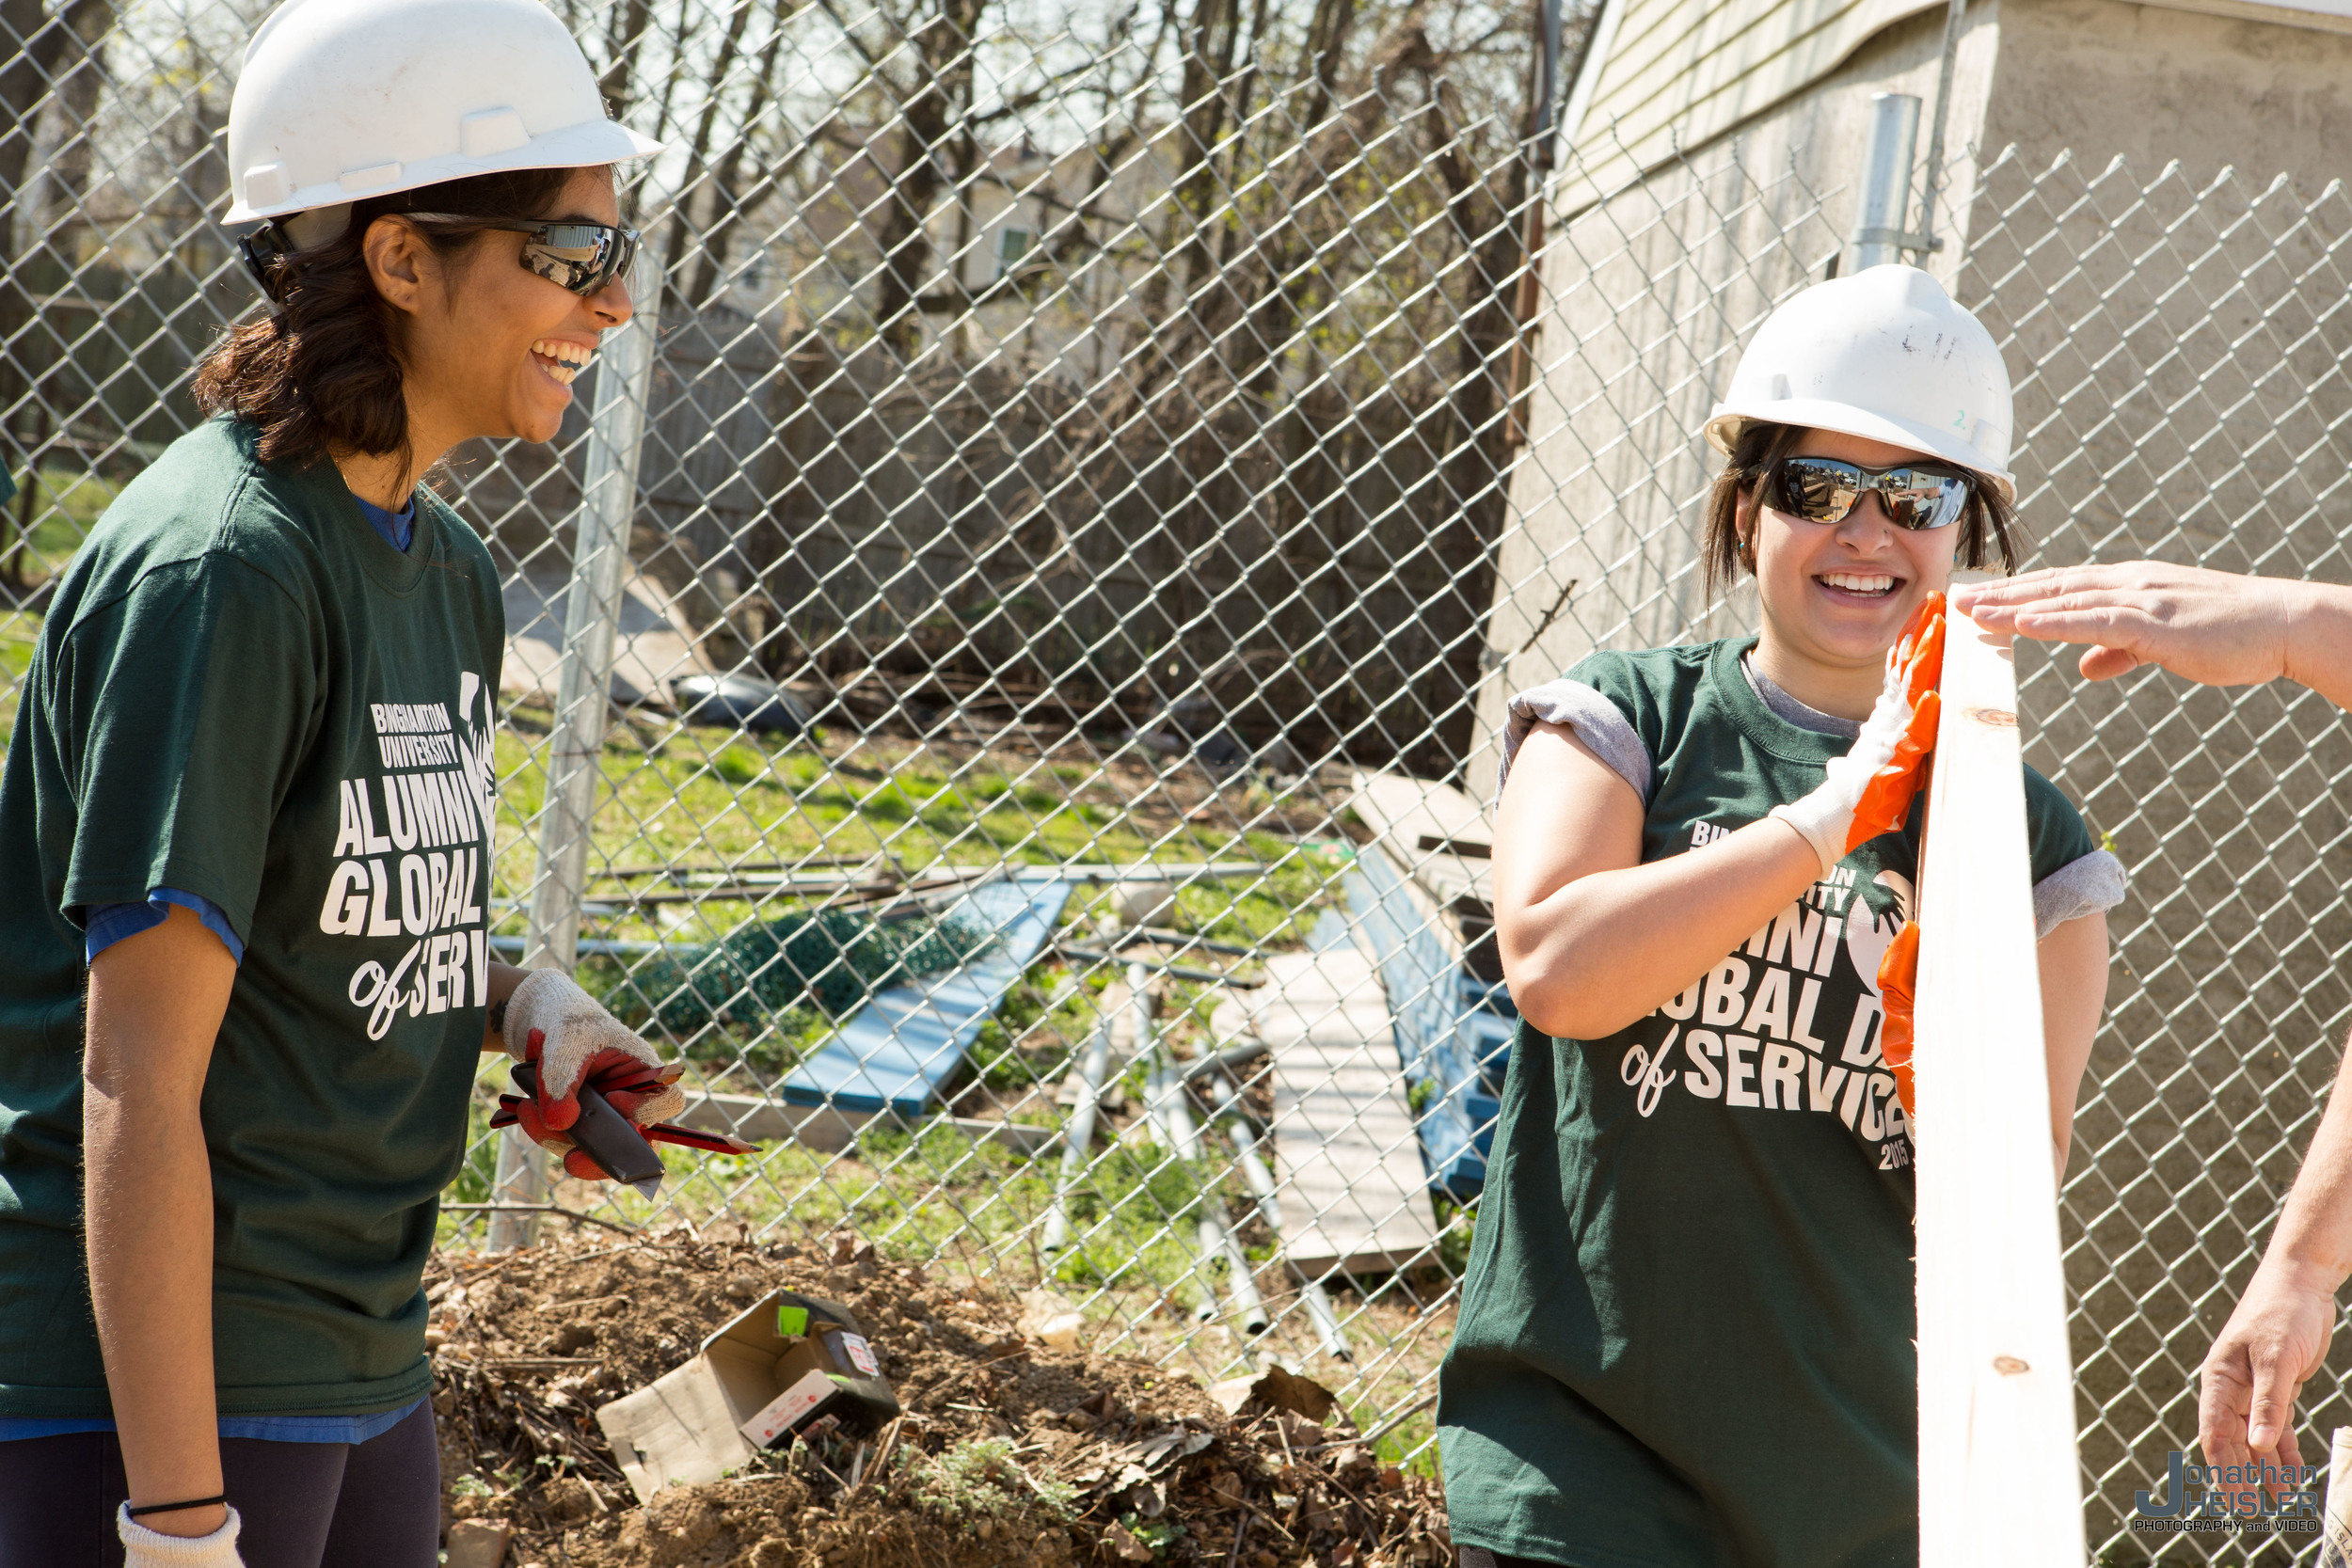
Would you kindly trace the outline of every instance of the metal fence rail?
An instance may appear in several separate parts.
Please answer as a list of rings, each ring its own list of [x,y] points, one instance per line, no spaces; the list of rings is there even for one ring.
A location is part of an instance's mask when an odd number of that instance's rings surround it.
[[[1839,254],[1855,198],[1719,144],[1548,221],[1539,280],[1524,290],[1549,99],[1530,28],[1470,7],[1205,0],[1180,10],[889,0],[868,8],[687,4],[567,10],[621,115],[672,144],[626,197],[650,241],[636,329],[607,344],[556,444],[462,451],[445,484],[501,562],[509,614],[494,930],[507,953],[557,958],[690,1061],[698,1116],[765,1140],[760,1155],[684,1163],[659,1207],[564,1182],[481,1125],[447,1225],[453,1243],[522,1240],[548,1203],[613,1220],[857,1229],[882,1246],[1048,1282],[1114,1340],[1215,1373],[1271,1354],[1311,1365],[1399,1454],[1422,1447],[1511,1026],[1479,939],[1480,825],[1448,795],[1397,801],[1384,774],[1483,787],[1502,696],[1554,673],[1570,649],[1723,635],[1753,619],[1752,599],[1702,602],[1692,526],[1710,468],[1696,432],[1748,332]],[[2351,935],[2338,790],[2352,763],[2342,718],[2302,691],[2183,692],[2160,674],[2087,688],[2063,660],[2021,657],[2033,762],[2064,786],[2135,872],[2064,1200],[2092,1540],[2133,1559],[2122,1516],[2194,1432],[2194,1366],[2242,1284],[2312,1127],[2352,1005],[2331,962]],[[2352,487],[2352,199],[2241,175],[2024,163],[1984,149],[1944,182],[1937,266],[1997,333],[2019,377],[2021,506],[2041,562],[2148,554],[2288,575],[2346,575],[2335,517]],[[187,366],[254,298],[211,219],[226,198],[218,136],[253,5],[66,2],[0,41],[0,420],[24,492],[0,525],[0,724],[9,721],[49,584],[117,490],[188,422]],[[2317,1379],[2315,1426],[2352,1419]]]

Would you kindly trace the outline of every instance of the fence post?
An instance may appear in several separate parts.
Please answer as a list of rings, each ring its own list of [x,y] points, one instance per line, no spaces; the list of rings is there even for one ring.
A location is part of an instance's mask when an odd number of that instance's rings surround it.
[[[1899,261],[1904,248],[1917,248],[1905,225],[1921,103],[1915,95],[1880,93],[1872,95],[1870,121],[1855,227],[1850,240],[1845,273],[1857,272],[1874,265]]]
[[[646,241],[630,283],[637,312],[630,325],[608,336],[600,351],[564,611],[564,635],[522,968],[574,968],[608,713],[616,633],[650,387],[665,263],[663,225]],[[543,1205],[548,1190],[545,1162],[520,1127],[508,1128],[500,1148],[494,1204]],[[493,1211],[489,1243],[494,1250],[535,1244],[537,1214],[501,1208]]]

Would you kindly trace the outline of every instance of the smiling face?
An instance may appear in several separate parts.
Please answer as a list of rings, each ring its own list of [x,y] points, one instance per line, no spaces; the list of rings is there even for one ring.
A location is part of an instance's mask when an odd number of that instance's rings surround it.
[[[1963,526],[1912,531],[1893,526],[1881,498],[1873,492],[1836,524],[1819,524],[1770,507],[1757,508],[1751,533],[1764,626],[1759,658],[1795,673],[1807,668],[1820,678],[1866,673],[1872,690],[1886,650],[1922,598],[1947,587]],[[1830,457],[1878,469],[1928,459],[1924,453],[1865,438],[1819,430],[1806,432],[1795,454]]]
[[[408,312],[402,350],[411,418],[420,445],[487,436],[544,442],[553,438],[573,395],[569,386],[594,355],[602,333],[626,325],[633,311],[627,285],[618,278],[585,299],[526,269],[520,260],[525,234],[490,230],[452,264],[444,280],[421,279]],[[618,209],[610,168],[578,171],[547,211],[513,216],[617,224]]]

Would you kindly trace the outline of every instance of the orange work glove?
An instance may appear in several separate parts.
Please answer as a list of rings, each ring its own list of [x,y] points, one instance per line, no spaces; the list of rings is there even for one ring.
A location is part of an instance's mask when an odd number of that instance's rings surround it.
[[[1801,799],[1773,807],[1770,815],[1788,823],[1807,840],[1818,855],[1825,877],[1856,847],[1900,824],[1916,790],[1922,761],[1932,749],[1940,708],[1935,688],[1940,677],[1944,633],[1944,599],[1932,594],[1924,600],[1888,653],[1881,695],[1847,753],[1825,764],[1822,784]]]
[[[1848,854],[1870,839],[1902,828],[1922,780],[1925,761],[1934,748],[1940,713],[1939,687],[1946,634],[1946,601],[1941,594],[1931,594],[1919,606],[1888,654],[1887,693],[1898,694],[1908,711],[1892,756],[1875,770],[1865,786],[1848,833],[1845,849]]]
[[[1906,921],[1881,958],[1878,980],[1883,1015],[1881,1035],[1881,1051],[1896,1081],[1898,1096],[1907,1117],[1915,1116],[1913,1058],[1915,1042],[1914,1015],[1920,937],[1920,927],[1915,920]]]

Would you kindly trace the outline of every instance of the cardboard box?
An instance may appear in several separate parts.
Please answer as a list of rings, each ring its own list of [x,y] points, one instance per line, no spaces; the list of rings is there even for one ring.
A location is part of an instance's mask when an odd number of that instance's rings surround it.
[[[816,1421],[831,1418],[851,1428],[880,1424],[899,1409],[855,1317],[839,1305],[779,1290],[706,1338],[695,1356],[649,1386],[598,1408],[597,1418],[639,1499],[647,1500],[667,1484],[714,1481],[750,1463],[759,1449]],[[771,1433],[757,1444],[748,1433]]]

